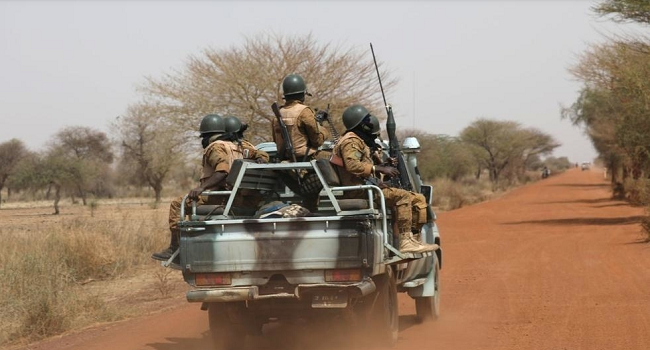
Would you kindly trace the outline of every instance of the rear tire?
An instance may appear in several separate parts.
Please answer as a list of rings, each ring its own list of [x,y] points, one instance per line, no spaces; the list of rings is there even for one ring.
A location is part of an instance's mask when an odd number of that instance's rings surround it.
[[[439,262],[436,254],[434,254],[433,281],[434,279],[434,295],[430,297],[415,297],[417,319],[421,322],[428,322],[436,320],[440,317],[440,295]]]
[[[392,270],[388,266],[386,274],[377,279],[377,292],[376,299],[371,315],[370,323],[372,326],[370,335],[374,338],[379,340],[382,345],[393,346],[396,342],[398,338],[399,326],[399,315],[396,284]]]

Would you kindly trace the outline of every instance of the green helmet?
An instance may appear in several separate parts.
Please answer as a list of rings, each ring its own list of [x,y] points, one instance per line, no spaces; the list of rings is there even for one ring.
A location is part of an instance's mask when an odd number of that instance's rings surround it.
[[[374,135],[378,135],[379,134],[381,130],[380,123],[378,119],[378,118],[373,115],[370,115],[370,124],[372,125],[372,129],[371,133]]]
[[[225,132],[225,125],[222,117],[216,114],[209,114],[202,118],[199,129],[202,136],[209,133],[221,133]]]
[[[223,119],[223,121],[225,125],[225,132],[239,132],[242,126],[241,122],[237,117],[233,116],[228,116]]]
[[[290,74],[285,77],[282,84],[283,93],[285,97],[292,95],[304,94],[308,94],[307,92],[307,88],[306,84],[304,80],[300,75],[296,74]]]
[[[370,115],[368,110],[364,107],[360,105],[354,105],[349,107],[343,112],[342,119],[344,125],[347,131],[354,129],[357,126],[363,121],[365,117]]]

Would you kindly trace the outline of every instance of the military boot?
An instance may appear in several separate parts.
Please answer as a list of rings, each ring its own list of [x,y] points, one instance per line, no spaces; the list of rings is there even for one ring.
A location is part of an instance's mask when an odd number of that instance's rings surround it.
[[[433,251],[439,248],[436,244],[431,245],[427,244],[423,244],[414,239],[411,232],[400,233],[400,245],[399,250],[403,253],[420,253],[429,251]]]
[[[176,230],[172,230],[171,234],[170,243],[169,247],[161,251],[152,254],[151,258],[155,260],[166,261],[170,259],[173,254],[179,247],[179,232]],[[179,263],[179,255],[177,255],[173,262],[175,263]]]

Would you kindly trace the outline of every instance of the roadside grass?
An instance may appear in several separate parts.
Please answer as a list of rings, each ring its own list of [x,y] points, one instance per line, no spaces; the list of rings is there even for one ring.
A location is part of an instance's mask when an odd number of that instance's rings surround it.
[[[91,282],[112,280],[132,275],[145,265],[151,265],[150,254],[167,243],[165,210],[144,209],[132,210],[101,205],[91,211],[80,209],[78,215],[64,217],[60,216],[56,219],[33,220],[27,219],[6,224],[8,216],[4,216],[0,231],[2,242],[0,246],[0,335],[0,345],[22,339],[35,340],[92,324],[120,319],[125,316],[126,310],[107,303],[98,293],[89,293],[81,287]]]
[[[479,180],[472,176],[468,176],[456,181],[446,178],[435,179],[429,183],[434,186],[433,195],[433,206],[443,211],[447,211],[482,202],[498,197],[511,190],[529,183],[541,180],[541,174],[537,171],[527,171],[523,176],[509,180],[500,181],[497,185],[490,182],[487,176],[482,176]]]
[[[433,193],[433,206],[438,207],[439,210],[446,211],[456,209],[491,199],[503,191],[494,189],[491,183],[486,179],[477,180],[473,177],[466,177],[457,182],[446,178],[436,179],[431,182],[434,188]]]

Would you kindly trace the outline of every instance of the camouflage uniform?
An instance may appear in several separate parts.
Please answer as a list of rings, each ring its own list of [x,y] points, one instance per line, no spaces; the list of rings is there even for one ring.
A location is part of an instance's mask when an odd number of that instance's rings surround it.
[[[330,153],[317,150],[330,136],[329,130],[319,125],[312,109],[298,100],[292,100],[280,108],[281,115],[291,139],[297,161],[302,161],[306,154],[308,160],[320,158],[328,158]],[[284,149],[284,139],[277,120],[274,119],[272,123],[273,139],[277,146],[278,150]],[[286,154],[284,159],[290,159],[292,155]]]
[[[231,167],[235,159],[263,159],[266,163],[270,159],[267,153],[256,149],[250,142],[242,140],[239,144],[228,141],[217,140],[211,143],[205,148],[202,161],[202,167],[201,184],[216,172],[222,172],[229,173]],[[180,220],[180,208],[183,196],[171,201],[169,215],[169,225],[171,232],[179,232],[178,227],[178,223]],[[200,197],[197,204],[222,204],[226,201],[224,197],[209,196],[211,197]],[[235,205],[243,203],[251,204],[250,199],[247,195],[236,196]],[[205,190],[221,190],[225,188],[224,184],[221,184],[214,188],[210,188]],[[191,201],[188,199],[186,203],[186,213],[191,209]]]
[[[321,126],[318,122],[312,109],[299,100],[289,100],[285,105],[280,108],[280,113],[285,124],[292,143],[297,162],[317,159],[329,159],[331,153],[327,151],[317,150],[330,136],[329,130]],[[299,193],[303,199],[303,206],[314,212],[318,210],[319,193],[322,186],[315,173],[303,171],[299,176],[301,177],[301,183],[299,186],[294,172],[287,173],[284,179],[285,184],[295,192]],[[277,146],[277,150],[283,150],[285,143],[279,123],[274,119],[272,123],[273,139]],[[291,159],[291,154],[280,155],[284,160]]]
[[[334,148],[333,153],[341,158],[344,164],[344,168],[339,168],[340,181],[343,186],[364,185],[366,178],[374,176],[373,169],[374,161],[369,148],[360,137],[353,132],[347,132],[337,143]],[[427,218],[426,213],[427,203],[423,195],[397,188],[387,187],[381,189],[384,195],[387,206],[394,208],[396,216],[396,223],[400,233],[411,232],[413,228],[416,232],[420,231]],[[363,196],[363,191],[348,194],[349,197],[356,197]]]

